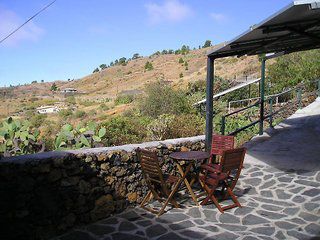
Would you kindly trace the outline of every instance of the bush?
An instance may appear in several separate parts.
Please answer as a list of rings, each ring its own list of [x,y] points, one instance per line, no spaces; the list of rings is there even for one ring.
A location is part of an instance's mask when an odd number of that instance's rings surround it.
[[[47,115],[45,114],[32,114],[32,115],[29,120],[31,125],[32,126],[36,128],[39,128],[43,123],[47,117]]]
[[[295,86],[302,81],[306,82],[308,86],[308,90],[315,90],[315,84],[311,84],[311,80],[320,78],[320,50],[311,50],[307,51],[294,53],[277,58],[275,63],[270,66],[268,72],[268,77],[272,84],[273,92],[280,92],[287,88]]]
[[[162,140],[176,138],[195,136],[199,135],[204,134],[205,124],[205,119],[198,115],[192,114],[185,114],[177,115],[163,114],[156,119],[151,122],[148,126],[148,135],[149,139],[154,140]]]
[[[189,95],[190,93],[190,95],[198,92],[205,93],[206,91],[206,81],[204,80],[197,80],[194,82],[189,82],[188,84],[188,88],[187,89]]]
[[[74,105],[76,104],[76,100],[74,96],[68,96],[65,101],[69,104]]]
[[[73,114],[72,110],[70,109],[61,109],[59,112],[59,117],[63,118],[67,118],[72,116]]]
[[[205,130],[205,118],[201,117],[200,115],[192,114],[181,114],[183,115],[179,115],[175,116],[174,121],[172,121],[170,126],[171,132],[171,137],[169,138],[175,138],[188,137],[200,135],[204,134]]]
[[[105,111],[109,110],[109,108],[105,103],[101,103],[103,104],[100,104],[99,108],[103,111]]]
[[[184,62],[183,58],[180,58],[179,61],[180,64],[184,63]]]
[[[84,118],[82,117],[86,116],[86,112],[82,110],[77,110],[74,114],[75,117],[78,118]]]
[[[151,62],[147,61],[144,68],[146,68],[144,69],[148,71],[153,70],[153,66]]]
[[[181,78],[183,78],[183,73],[180,73],[179,76]]]
[[[116,99],[115,100],[115,105],[126,104],[128,104],[134,101],[134,96],[132,95],[118,95]]]
[[[148,116],[155,118],[165,113],[168,114],[175,114],[188,113],[192,111],[192,105],[189,100],[186,94],[180,90],[176,91],[162,81],[156,81],[158,82],[151,83],[146,86],[145,91],[146,95],[140,99],[138,103],[138,107],[141,113]]]
[[[152,140],[162,140],[166,139],[171,138],[172,134],[171,127],[171,125],[174,119],[174,115],[166,114],[162,114],[164,115],[161,115],[156,119],[151,122],[147,127],[148,131],[148,137]]]
[[[121,145],[130,143],[134,143],[141,142],[145,140],[147,136],[147,131],[146,126],[149,124],[150,120],[148,117],[139,116],[135,115],[137,116],[132,116],[128,117],[120,116],[115,117],[101,124],[106,128],[106,138],[103,142],[106,146],[110,146]]]

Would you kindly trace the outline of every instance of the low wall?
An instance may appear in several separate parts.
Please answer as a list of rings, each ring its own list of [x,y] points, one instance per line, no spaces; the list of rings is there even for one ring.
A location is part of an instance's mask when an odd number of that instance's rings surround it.
[[[173,151],[204,150],[204,136],[169,140],[164,141],[104,148],[86,149],[71,151],[43,153],[0,159],[0,222],[2,230],[1,239],[47,239],[72,227],[93,222],[124,210],[127,206],[139,203],[146,192],[147,188],[142,177],[140,166],[134,150],[138,147],[156,150],[163,166],[166,171],[173,171],[173,165],[168,156]]]

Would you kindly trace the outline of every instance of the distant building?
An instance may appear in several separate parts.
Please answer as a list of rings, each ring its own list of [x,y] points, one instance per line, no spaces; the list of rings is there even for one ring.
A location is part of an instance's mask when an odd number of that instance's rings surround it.
[[[62,93],[77,93],[77,90],[74,88],[64,88],[66,89],[62,89],[61,92]]]
[[[41,106],[36,109],[37,113],[42,114],[56,113],[60,111],[60,108],[56,106]]]

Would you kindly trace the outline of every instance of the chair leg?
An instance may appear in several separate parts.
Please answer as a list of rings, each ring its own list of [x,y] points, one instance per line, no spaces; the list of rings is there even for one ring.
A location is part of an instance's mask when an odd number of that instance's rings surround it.
[[[164,212],[165,208],[172,199],[174,195],[178,189],[180,185],[182,182],[182,177],[175,185],[169,195],[162,207],[157,215],[158,216],[162,215]]]
[[[148,201],[149,203],[150,198],[152,193],[150,189],[149,191],[143,200],[140,205],[140,207],[143,207]]]
[[[234,194],[230,188],[231,187],[227,187],[227,191],[228,193],[231,197],[233,201],[238,207],[242,207],[238,200],[237,199],[237,198]]]

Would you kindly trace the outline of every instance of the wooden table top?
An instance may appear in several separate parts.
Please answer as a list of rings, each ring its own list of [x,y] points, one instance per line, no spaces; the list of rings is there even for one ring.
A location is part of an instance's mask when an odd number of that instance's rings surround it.
[[[170,154],[169,157],[175,160],[189,161],[193,161],[202,160],[206,159],[210,157],[210,155],[208,152],[200,151],[188,151],[186,152],[175,152]]]

